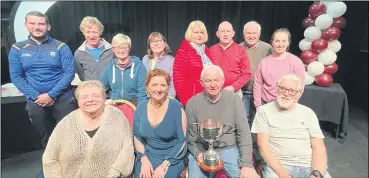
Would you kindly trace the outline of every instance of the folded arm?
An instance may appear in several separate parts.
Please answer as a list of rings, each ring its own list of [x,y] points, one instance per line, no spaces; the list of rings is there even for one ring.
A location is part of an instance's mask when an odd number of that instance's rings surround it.
[[[199,140],[199,135],[196,131],[192,130],[196,128],[191,124],[197,123],[197,121],[195,111],[195,110],[190,103],[189,105],[187,105],[185,110],[188,122],[188,128],[189,126],[188,133],[188,149],[192,155],[196,158],[198,157],[198,153],[199,154],[203,151],[205,151],[200,143],[196,142]]]

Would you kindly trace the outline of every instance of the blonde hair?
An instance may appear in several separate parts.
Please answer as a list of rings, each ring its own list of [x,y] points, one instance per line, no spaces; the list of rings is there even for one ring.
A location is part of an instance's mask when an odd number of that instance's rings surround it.
[[[80,27],[79,27],[82,33],[83,33],[86,27],[92,25],[97,25],[99,28],[100,36],[103,33],[104,29],[104,27],[102,23],[95,17],[89,16],[85,16],[87,17],[84,17],[80,24]]]
[[[256,25],[258,29],[260,35],[261,31],[261,27],[259,23],[255,21],[250,21],[246,23],[243,28],[243,32],[244,34],[247,27],[248,26],[252,25]]]
[[[189,25],[185,33],[185,39],[189,41],[192,41],[193,30],[196,28],[199,28],[204,35],[204,38],[203,43],[206,43],[208,40],[208,34],[205,26],[204,23],[198,20],[196,21],[192,21]]]
[[[106,96],[106,94],[104,86],[100,81],[96,80],[90,80],[88,81],[84,81],[80,83],[75,91],[75,95],[76,99],[78,99],[80,94],[80,91],[85,88],[91,88],[95,87],[100,89],[105,100]]]
[[[158,38],[162,39],[165,44],[164,53],[163,55],[169,54],[171,52],[167,41],[166,39],[161,33],[157,32],[152,32],[149,36],[147,42],[147,52],[149,59],[153,59],[154,57],[153,51],[151,50],[150,43],[156,39],[154,38]]]
[[[111,45],[114,46],[124,45],[123,44],[130,46],[128,47],[131,48],[131,40],[127,35],[120,33],[116,34],[112,39],[112,41]]]

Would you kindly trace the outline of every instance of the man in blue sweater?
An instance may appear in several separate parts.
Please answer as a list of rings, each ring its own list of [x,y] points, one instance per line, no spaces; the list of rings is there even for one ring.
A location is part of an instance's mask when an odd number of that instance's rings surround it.
[[[27,40],[21,41],[13,44],[9,54],[9,63],[11,80],[18,89],[25,95],[27,103],[26,109],[32,122],[35,126],[41,137],[41,144],[45,148],[49,136],[54,128],[55,123],[57,123],[65,116],[77,108],[70,84],[74,77],[74,60],[73,55],[69,47],[64,43],[52,38],[48,34],[51,27],[49,23],[48,17],[44,14],[36,11],[32,11],[27,14],[25,18],[25,26],[29,32],[29,36]]]

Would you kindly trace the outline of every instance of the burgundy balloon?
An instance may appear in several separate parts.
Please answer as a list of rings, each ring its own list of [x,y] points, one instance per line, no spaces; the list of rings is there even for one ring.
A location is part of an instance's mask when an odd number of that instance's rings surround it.
[[[315,19],[314,19],[310,17],[306,17],[303,21],[302,24],[304,28],[308,28],[308,27],[316,25],[315,24]]]
[[[312,4],[309,8],[309,12],[310,16],[314,19],[318,17],[320,15],[325,13],[326,11],[326,7],[323,3],[319,2],[316,2]]]
[[[313,50],[318,53],[319,53],[323,50],[325,50],[328,46],[328,41],[324,39],[320,38],[319,38],[315,40],[314,40],[311,45],[312,50]]]
[[[342,29],[346,26],[346,22],[345,18],[341,17],[338,17],[333,19],[333,25],[332,23],[331,27],[335,27],[341,29]]]
[[[326,73],[332,75],[338,71],[338,65],[335,63],[333,63],[329,65],[325,65],[325,68],[324,73]]]
[[[322,38],[329,41],[333,40],[337,40],[339,38],[340,34],[340,29],[339,29],[336,27],[330,27],[322,31],[321,35],[321,39]]]
[[[312,62],[317,60],[318,56],[318,54],[311,50],[305,50],[304,52],[303,50],[300,56],[300,57],[303,62],[303,63],[308,64]]]
[[[331,75],[329,74],[323,73],[315,77],[315,81],[318,86],[327,87],[328,87],[333,83],[333,79]]]

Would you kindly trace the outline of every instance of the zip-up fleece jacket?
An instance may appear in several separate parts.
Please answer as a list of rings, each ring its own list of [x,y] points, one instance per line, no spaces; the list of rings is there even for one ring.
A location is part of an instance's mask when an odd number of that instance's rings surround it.
[[[56,99],[67,93],[71,93],[71,82],[74,77],[74,60],[73,55],[68,45],[49,36],[47,36],[39,45],[29,37],[26,40],[13,44],[9,53],[9,61],[10,77],[13,84],[21,91],[28,101],[34,102],[40,94],[47,93],[51,98]]]
[[[112,51],[112,47],[106,40],[102,39],[101,39],[103,46],[102,50],[99,56],[99,60],[97,63],[94,58],[87,50],[86,42],[83,42],[81,46],[76,50],[74,55],[75,61],[76,71],[80,80],[82,81],[93,80],[98,80],[101,78],[102,74],[108,65],[112,63],[112,61],[114,58],[114,52]]]
[[[147,99],[147,95],[145,85],[146,70],[143,64],[138,57],[134,56],[129,56],[132,60],[132,64],[126,68],[122,70],[117,67],[117,59],[114,59],[110,65],[106,68],[100,80],[103,84],[107,92],[111,89],[111,95],[110,99],[114,100],[118,99],[131,100],[129,101],[138,100],[138,102]]]

